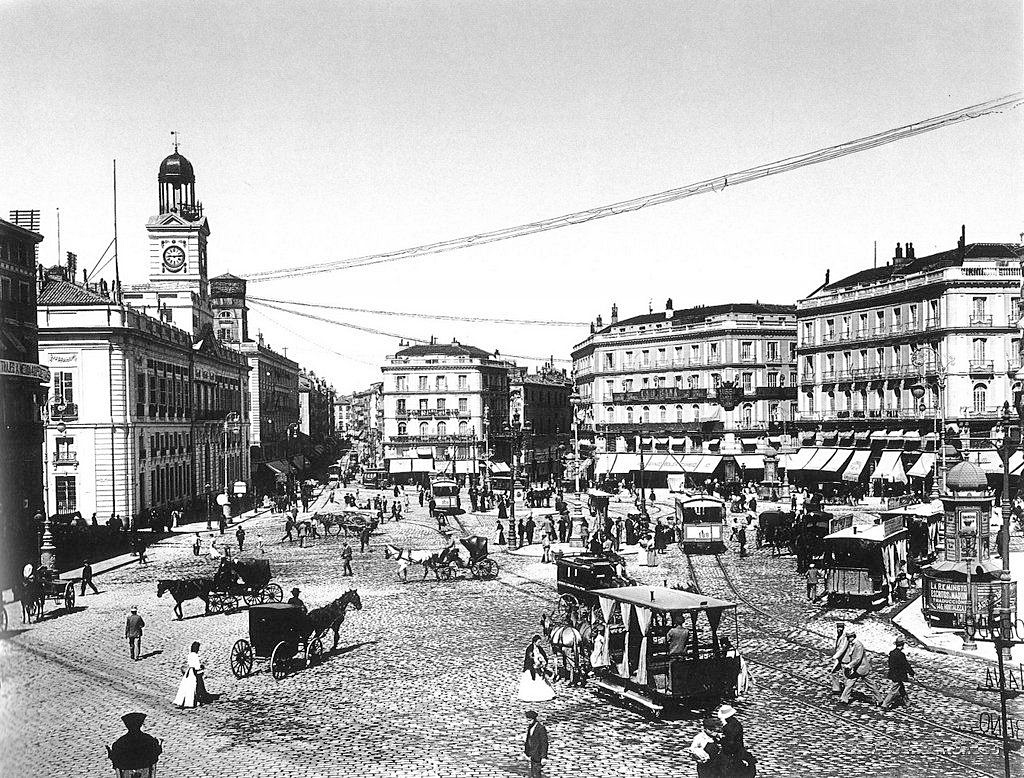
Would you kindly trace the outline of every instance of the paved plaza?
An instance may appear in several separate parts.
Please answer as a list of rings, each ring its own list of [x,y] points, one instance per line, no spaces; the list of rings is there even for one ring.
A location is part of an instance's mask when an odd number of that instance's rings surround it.
[[[462,515],[456,532],[489,535],[501,572],[497,581],[421,581],[414,567],[406,585],[396,579],[396,563],[382,555],[383,541],[420,548],[443,544],[442,535],[415,502],[408,520],[383,524],[370,553],[355,552],[353,579],[341,577],[341,538],[323,538],[304,547],[281,541],[283,516],[264,514],[245,522],[250,547],[261,536],[277,582],[287,591],[297,585],[310,608],[327,602],[351,586],[357,588],[364,608],[348,612],[338,648],[322,663],[276,682],[263,664],[249,678],[235,679],[227,665],[232,643],[248,634],[246,610],[203,616],[201,602],[187,602],[183,622],[173,619],[170,596],[156,599],[156,579],[212,572],[214,562],[192,555],[190,534],[180,534],[150,550],[150,564],[120,567],[97,578],[100,594],[80,598],[76,609],[23,628],[14,605],[7,608],[13,629],[0,644],[0,715],[12,725],[3,732],[1,775],[102,776],[111,772],[103,746],[122,734],[119,716],[134,709],[148,714],[146,730],[163,740],[160,774],[179,776],[526,776],[522,745],[525,705],[515,697],[524,646],[554,601],[554,568],[531,556],[508,554],[493,544],[495,515]],[[807,603],[792,558],[775,558],[764,550],[742,560],[735,554],[687,559],[674,546],[655,568],[640,567],[631,556],[629,571],[648,583],[680,583],[694,575],[703,592],[740,600],[739,633],[756,682],[752,695],[737,707],[761,775],[894,776],[1001,775],[997,742],[976,735],[978,716],[990,711],[998,698],[975,689],[985,670],[967,659],[908,649],[918,673],[911,710],[884,713],[861,702],[841,709],[825,684],[828,638],[836,618],[856,619],[869,650],[886,652],[897,633],[884,618]],[[560,689],[554,701],[537,706],[552,736],[547,776],[663,776],[696,775],[685,750],[697,728],[693,719],[654,721],[596,695],[591,689]],[[209,689],[222,695],[217,703],[185,712],[172,707],[182,662],[192,640],[201,641]],[[131,663],[123,635],[125,614],[136,603],[147,624],[142,661]]]

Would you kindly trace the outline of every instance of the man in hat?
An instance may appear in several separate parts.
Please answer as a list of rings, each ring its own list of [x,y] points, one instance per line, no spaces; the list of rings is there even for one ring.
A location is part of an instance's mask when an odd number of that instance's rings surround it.
[[[743,727],[736,717],[736,710],[728,704],[722,704],[715,713],[718,718],[722,723],[722,734],[721,745],[722,753],[729,757],[738,757],[745,751],[744,744]]]
[[[95,594],[99,593],[93,582],[93,573],[92,566],[87,558],[83,560],[83,564],[81,582],[81,596],[85,597],[86,591],[86,586],[89,586]]]
[[[128,731],[114,742],[112,746],[107,747],[108,755],[115,769],[122,770],[143,770],[156,764],[162,751],[162,747],[158,739],[142,732],[141,727],[147,715],[142,713],[128,713],[121,717]]]
[[[852,627],[847,630],[849,641],[846,651],[842,657],[843,671],[845,683],[839,702],[844,705],[850,705],[853,688],[858,681],[862,681],[871,692],[877,705],[882,705],[882,696],[871,675],[871,663],[863,643],[857,637],[856,630]]]
[[[841,694],[843,687],[844,677],[842,671],[842,658],[846,651],[849,641],[849,636],[845,631],[845,624],[839,621],[836,625],[836,635],[833,655],[831,657],[831,667],[830,671],[831,687],[833,694]]]
[[[810,563],[806,573],[806,589],[807,599],[811,601],[815,600],[817,596],[817,591],[819,579],[819,572],[814,563]]]
[[[138,615],[138,606],[132,606],[130,615],[126,618],[125,637],[129,642],[131,660],[136,661],[141,658],[141,641],[145,624],[144,620]]]
[[[235,533],[238,545],[239,553],[243,553],[243,546],[246,534],[244,529],[240,524],[237,528]]]
[[[530,759],[530,778],[541,778],[542,763],[548,756],[548,737],[546,727],[539,722],[537,711],[529,710],[524,714],[529,722],[527,729],[524,748],[524,752]]]
[[[291,591],[292,597],[289,599],[287,604],[300,608],[304,611],[306,610],[306,606],[299,596],[300,592],[300,588],[293,588]]]
[[[887,676],[889,683],[889,690],[882,703],[882,709],[890,709],[898,697],[904,705],[909,705],[909,698],[907,694],[905,684],[908,678],[915,675],[914,671],[904,653],[905,640],[899,636],[895,641],[895,648],[888,654],[888,669]]]
[[[353,573],[351,563],[353,556],[353,551],[347,541],[345,541],[342,551],[343,571],[342,576],[353,576]]]

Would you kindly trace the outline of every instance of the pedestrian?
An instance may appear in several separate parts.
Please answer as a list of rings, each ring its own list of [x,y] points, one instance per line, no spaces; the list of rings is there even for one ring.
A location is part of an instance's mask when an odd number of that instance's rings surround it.
[[[87,558],[83,560],[81,584],[81,596],[85,597],[86,591],[86,586],[89,586],[95,594],[99,593],[93,582],[93,573],[92,566]]]
[[[537,712],[529,709],[525,715],[529,722],[526,734],[524,751],[530,760],[530,778],[542,778],[543,759],[548,758],[548,750],[549,744],[547,731],[544,725],[539,721]]]
[[[525,520],[520,516],[517,523],[518,525],[518,531],[519,543],[522,545],[527,543],[526,527]],[[512,520],[515,521],[514,517]]]
[[[909,580],[906,569],[901,569],[897,576],[895,583],[896,601],[903,602],[907,600],[909,595]]]
[[[740,547],[740,557],[742,558],[746,556],[747,531],[746,532],[747,522],[741,520],[737,535]]]
[[[533,539],[536,528],[536,524],[531,513],[528,517],[525,524],[525,532],[528,546],[533,544]]]
[[[210,559],[219,559],[224,556],[219,547],[217,541],[217,537],[211,533],[209,544],[208,552]]]
[[[343,568],[342,576],[353,576],[351,562],[353,555],[352,549],[346,540],[345,540],[342,552]]]
[[[418,501],[421,508],[424,506],[425,496],[425,492],[421,484],[418,487]]]
[[[888,654],[888,661],[887,678],[889,682],[889,690],[882,703],[882,708],[887,710],[895,707],[894,703],[898,698],[905,706],[909,706],[909,698],[905,685],[909,678],[915,675],[914,671],[904,653],[905,640],[901,636],[895,640],[895,648]]]
[[[836,635],[833,655],[831,656],[830,673],[831,688],[833,694],[840,694],[843,686],[842,662],[842,658],[845,653],[850,639],[849,634],[845,632],[845,624],[839,621],[836,625]]]
[[[199,556],[201,549],[201,539],[199,533],[195,533],[193,544],[192,543],[193,554],[196,558]]]
[[[196,640],[191,645],[185,664],[182,679],[173,704],[181,708],[198,706],[213,701],[214,697],[207,692],[204,681],[205,665],[199,657],[200,643]]]
[[[586,548],[588,544],[589,534],[589,523],[585,516],[581,520],[580,528],[581,544],[583,548]]]
[[[396,484],[395,483],[393,490],[393,494],[395,498],[398,498],[400,494],[400,487]]]
[[[560,515],[557,524],[558,539],[560,543],[566,543],[566,521],[564,515]]]
[[[255,542],[258,555],[261,557],[265,555],[263,540],[261,534],[257,532]]]
[[[370,550],[370,545],[371,531],[368,523],[361,528],[359,536],[360,538],[360,551],[365,552]]]
[[[849,642],[842,658],[843,670],[845,685],[839,703],[845,705],[850,705],[852,692],[858,681],[862,681],[872,693],[876,705],[881,705],[883,701],[881,694],[871,675],[872,668],[869,657],[863,644],[857,637],[856,629],[851,628],[847,630],[849,637]]]
[[[809,601],[814,601],[817,597],[817,591],[819,580],[819,572],[812,562],[808,568],[806,574],[806,596]]]
[[[504,526],[500,519],[497,523],[497,544],[502,546],[506,545],[506,540],[504,530]]]
[[[237,528],[235,533],[238,545],[239,553],[243,553],[243,546],[246,534],[244,529],[240,524]]]
[[[542,552],[541,563],[551,563],[551,540],[549,535],[545,533],[542,539]]]
[[[130,656],[133,661],[138,661],[141,657],[141,641],[145,624],[144,620],[138,613],[138,607],[133,605],[130,614],[126,619],[125,632],[125,637],[129,644]]]
[[[722,723],[722,733],[719,743],[723,761],[719,774],[733,778],[752,778],[756,773],[756,761],[750,753],[745,748],[743,727],[736,717],[736,710],[730,705],[723,703],[716,712],[716,716]]]
[[[301,609],[305,612],[307,607],[299,596],[300,592],[300,589],[296,587],[291,590],[292,595],[287,602],[287,604]]]
[[[285,536],[281,540],[282,543],[285,539],[290,543],[294,542],[293,534],[292,534],[295,527],[295,523],[291,515],[288,515],[285,523]]]

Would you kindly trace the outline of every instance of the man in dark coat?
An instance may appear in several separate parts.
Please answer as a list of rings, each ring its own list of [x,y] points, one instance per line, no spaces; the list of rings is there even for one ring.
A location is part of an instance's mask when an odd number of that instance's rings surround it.
[[[893,703],[899,698],[905,706],[910,703],[905,686],[908,679],[915,674],[903,650],[906,641],[901,637],[896,639],[894,649],[888,654],[888,669],[887,676],[890,686],[889,690],[882,703],[882,709],[888,709],[895,707]]]
[[[121,770],[142,770],[156,764],[162,751],[162,747],[158,739],[142,732],[141,727],[147,715],[141,713],[129,713],[121,717],[128,731],[108,748],[108,755],[114,767]]]
[[[360,551],[364,552],[370,549],[371,530],[369,524],[363,526],[360,532]]]
[[[353,553],[351,548],[347,541],[344,544],[342,552],[343,568],[342,576],[353,576],[351,564]]]
[[[83,559],[83,563],[81,583],[81,596],[85,597],[86,591],[87,584],[95,594],[99,593],[93,582],[93,571],[90,563],[88,559]]]
[[[533,543],[533,539],[536,526],[532,515],[527,518],[525,526],[525,531],[528,545]]]
[[[131,660],[136,661],[141,658],[141,641],[145,624],[144,620],[138,615],[138,606],[132,606],[130,615],[126,618],[125,633],[125,637],[129,642]]]
[[[530,778],[541,778],[543,760],[548,757],[548,735],[545,726],[539,722],[537,711],[528,710],[525,715],[529,723],[527,729],[524,747],[524,752],[530,759]]]

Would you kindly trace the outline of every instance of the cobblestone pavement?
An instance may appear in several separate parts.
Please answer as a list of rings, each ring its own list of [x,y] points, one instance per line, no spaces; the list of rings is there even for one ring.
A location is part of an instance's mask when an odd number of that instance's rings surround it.
[[[277,581],[286,591],[298,585],[308,606],[321,605],[351,586],[357,586],[364,608],[346,616],[339,648],[320,665],[298,670],[277,684],[263,664],[249,678],[235,679],[227,666],[231,645],[248,632],[246,611],[203,616],[200,602],[185,603],[185,620],[173,620],[170,598],[156,599],[156,580],[211,571],[212,562],[192,556],[189,536],[176,537],[150,550],[150,565],[126,567],[98,578],[101,594],[79,599],[80,609],[10,633],[0,644],[0,715],[4,723],[0,748],[0,776],[102,776],[111,771],[103,747],[122,733],[119,715],[133,709],[148,713],[146,729],[164,740],[161,774],[188,776],[516,776],[528,773],[521,751],[526,706],[515,697],[523,647],[554,599],[554,566],[492,550],[503,571],[497,581],[420,581],[414,567],[407,585],[396,580],[396,561],[383,559],[381,541],[421,548],[441,545],[443,541],[425,514],[415,507],[410,521],[384,524],[369,553],[355,552],[355,578],[341,578],[340,538],[323,539],[306,548],[280,542],[284,517],[264,515],[246,523],[248,547],[261,535]],[[911,652],[911,660],[939,688],[945,679],[968,700],[915,693],[915,711],[922,720],[881,713],[862,704],[839,710],[822,682],[821,638],[796,628],[799,622],[827,634],[833,620],[818,607],[806,605],[791,562],[758,554],[747,560],[725,559],[726,568],[745,598],[794,625],[745,614],[740,625],[749,658],[779,667],[754,666],[758,687],[740,711],[761,775],[894,776],[998,775],[993,745],[930,726],[929,717],[958,729],[980,709],[968,693],[977,674],[964,659]],[[554,701],[536,706],[549,727],[552,746],[547,776],[675,776],[696,774],[684,751],[696,729],[692,720],[652,721],[583,689],[561,689]],[[201,640],[210,690],[223,695],[216,704],[182,712],[171,707],[187,645]],[[123,635],[124,616],[134,602],[147,622],[143,662],[130,663]],[[685,558],[674,548],[655,569],[633,568],[647,581],[682,580],[689,574]],[[727,579],[711,557],[694,562],[704,588],[728,596]],[[859,617],[872,647],[881,649],[892,629],[861,614],[843,612],[845,618]],[[493,536],[495,517],[462,516],[459,532]],[[20,628],[20,615],[11,607],[12,626]],[[787,643],[773,628],[800,642]],[[961,767],[974,762],[982,773]]]

